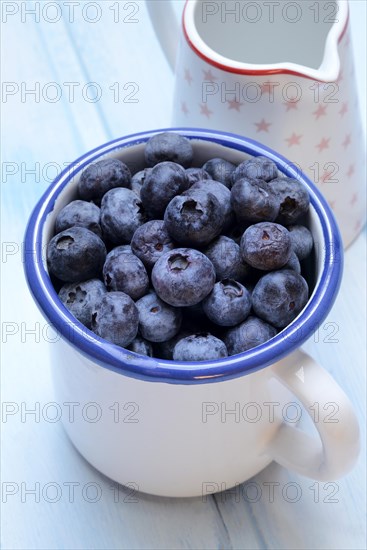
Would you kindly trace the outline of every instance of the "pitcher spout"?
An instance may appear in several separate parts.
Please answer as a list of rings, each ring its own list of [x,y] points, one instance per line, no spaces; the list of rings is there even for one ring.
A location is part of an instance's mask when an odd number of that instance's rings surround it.
[[[277,13],[274,3],[272,11],[264,11],[273,3],[256,4],[256,13],[249,12],[249,5],[255,8],[255,3],[239,2],[202,1],[186,0],[183,16],[183,30],[188,43],[198,56],[218,69],[237,74],[258,76],[276,74],[290,74],[322,82],[337,81],[340,71],[340,62],[338,46],[347,30],[349,15],[348,0],[342,0],[293,3],[279,4]]]
[[[325,43],[324,53],[322,62],[315,75],[315,80],[322,82],[334,82],[338,80],[340,74],[341,66],[339,51],[339,44],[347,32],[349,19],[349,9],[348,0],[345,1],[341,0],[336,3],[338,10],[338,14],[335,21],[328,34]],[[305,72],[305,75],[312,79],[314,76]]]

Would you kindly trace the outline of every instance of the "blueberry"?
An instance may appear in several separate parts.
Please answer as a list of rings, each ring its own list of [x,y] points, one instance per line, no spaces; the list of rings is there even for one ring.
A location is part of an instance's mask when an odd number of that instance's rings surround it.
[[[195,167],[191,167],[186,169],[186,174],[188,178],[189,182],[189,186],[190,186],[201,180],[206,180],[211,179],[211,176],[204,169]]]
[[[155,346],[156,355],[162,359],[169,360],[173,360],[173,350],[178,341],[192,334],[192,331],[185,329],[181,329],[174,337],[164,342],[158,343]]]
[[[72,314],[77,319],[88,328],[91,328],[92,312],[95,304],[107,291],[103,283],[98,279],[91,279],[83,282],[66,284],[59,290],[59,298],[64,305]]]
[[[64,230],[74,226],[80,226],[85,227],[96,234],[101,238],[100,213],[100,208],[93,203],[80,200],[74,200],[61,209],[57,216],[55,224],[55,232],[59,233]]]
[[[241,324],[228,330],[223,339],[230,355],[235,355],[246,351],[262,344],[274,337],[277,333],[276,328],[254,316],[250,316]]]
[[[292,252],[290,235],[287,229],[281,225],[269,222],[262,222],[251,226],[244,232],[240,245],[244,261],[254,268],[264,270],[272,270],[280,268],[286,264],[289,260]]]
[[[265,180],[258,180],[246,178],[241,178],[234,183],[231,192],[231,203],[237,219],[241,223],[252,223],[264,221],[274,221],[278,215],[279,211],[279,202],[274,194],[267,188]]]
[[[93,309],[91,327],[95,334],[108,341],[120,346],[125,347],[132,343],[136,336],[138,331],[139,316],[137,307],[131,298],[126,294],[122,292],[108,292],[102,296]]]
[[[140,199],[141,193],[141,189],[144,183],[146,176],[151,172],[151,168],[146,168],[142,170],[133,175],[131,179],[131,189]]]
[[[212,158],[205,163],[202,168],[209,173],[212,179],[220,182],[230,189],[232,185],[232,174],[236,168],[236,166],[230,162],[224,159],[220,158]]]
[[[179,243],[186,246],[202,246],[207,244],[220,233],[223,227],[224,219],[224,212],[223,208],[216,197],[212,193],[208,193],[200,190],[190,190],[189,194],[185,195],[178,195],[171,200],[166,209],[164,216],[164,222],[170,236]]]
[[[227,349],[223,341],[210,334],[202,333],[189,336],[178,341],[173,350],[173,361],[209,361],[227,357],[228,355]]]
[[[148,141],[145,148],[145,159],[147,167],[152,167],[161,162],[166,161],[171,161],[179,164],[186,168],[191,167],[193,156],[193,150],[190,141],[185,137],[175,133],[168,132],[164,132],[151,137]]]
[[[127,294],[134,300],[141,298],[148,291],[149,285],[149,279],[145,267],[139,258],[133,254],[124,250],[120,251],[118,246],[108,254],[103,269],[103,274],[105,285],[108,290],[121,291]]]
[[[131,244],[132,249],[135,255],[141,259],[141,260],[147,268],[151,269],[160,256],[174,248],[174,244],[162,220],[152,220],[140,226],[135,232],[132,239]]]
[[[234,223],[235,219],[234,214],[231,203],[231,193],[222,183],[212,180],[202,180],[192,185],[192,187],[183,194],[187,195],[191,195],[192,191],[200,190],[204,191],[208,193],[212,193],[218,200],[224,211],[224,222],[223,229],[226,230]]]
[[[219,281],[223,279],[232,279],[241,282],[245,279],[248,273],[249,267],[243,262],[239,245],[231,238],[224,236],[220,236],[212,241],[202,252],[211,260],[216,272],[216,280]]]
[[[114,247],[109,253],[110,257],[114,254],[120,254],[124,252],[127,253],[133,253],[132,249],[130,245],[119,245],[121,246]]]
[[[170,305],[177,306],[189,306],[197,304],[205,298],[211,291],[215,282],[215,271],[213,265],[205,255],[195,249],[183,248],[178,248],[163,255],[155,264],[152,273],[152,283],[155,290],[159,297]]]
[[[251,298],[249,293],[243,285],[231,279],[226,279],[216,283],[211,293],[203,300],[203,308],[206,314],[211,321],[221,326],[233,326],[245,320],[249,315],[251,308]]]
[[[140,332],[144,338],[152,342],[164,342],[174,337],[180,330],[182,319],[181,309],[173,307],[162,301],[156,294],[152,292],[143,297],[135,303],[139,313],[139,328]]]
[[[172,162],[161,162],[155,166],[147,176],[141,189],[141,199],[146,210],[152,218],[162,218],[166,207],[171,200],[177,195],[188,189],[189,185],[189,181],[185,171],[180,165]]]
[[[101,203],[101,224],[104,235],[114,244],[129,244],[136,229],[146,221],[143,207],[141,202],[134,192],[128,189],[118,188],[107,192],[104,196]]]
[[[138,334],[128,347],[129,350],[140,355],[148,356],[149,357],[153,357],[153,348],[152,344],[140,336]]]
[[[283,177],[279,177],[268,183],[269,190],[275,194],[279,202],[280,206],[279,214],[276,220],[279,223],[286,225],[293,224],[302,216],[307,213],[309,206],[309,195],[307,190],[303,184],[296,179]]]
[[[245,178],[264,180],[267,182],[274,179],[278,177],[278,171],[275,163],[266,157],[262,156],[258,156],[247,160],[238,165],[234,171],[232,175],[232,182],[235,183],[238,179]]]
[[[297,256],[293,250],[292,249],[291,255],[288,261],[282,268],[283,269],[290,269],[295,271],[296,273],[301,274],[301,267],[300,262]]]
[[[313,238],[311,233],[305,226],[297,225],[293,225],[288,227],[290,234],[291,239],[292,247],[297,256],[299,260],[304,260],[310,253],[313,247]]]
[[[77,282],[100,276],[107,252],[104,242],[93,232],[83,227],[74,226],[54,236],[49,243],[47,249],[47,261],[50,272],[63,282]]]
[[[130,187],[131,174],[129,169],[126,164],[117,159],[105,159],[89,165],[82,173],[78,185],[78,192],[81,199],[88,201],[94,200],[98,202],[106,192],[113,188],[122,187],[126,188]]]
[[[252,298],[253,308],[257,316],[278,328],[284,328],[296,318],[307,302],[308,298],[308,286],[304,278],[293,270],[281,270],[268,273],[261,278],[257,284],[252,294]]]

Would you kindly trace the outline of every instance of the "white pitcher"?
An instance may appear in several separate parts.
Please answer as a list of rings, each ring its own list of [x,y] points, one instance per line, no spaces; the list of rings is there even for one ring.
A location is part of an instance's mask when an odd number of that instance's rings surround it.
[[[364,137],[360,117],[354,71],[349,23],[349,9],[347,0],[291,1],[209,1],[187,0],[184,8],[181,31],[177,26],[175,16],[169,1],[147,0],[147,6],[159,40],[176,77],[172,126],[204,127],[241,134],[261,142],[283,154],[302,169],[322,190],[338,220],[345,247],[357,236],[364,224],[366,214]]]

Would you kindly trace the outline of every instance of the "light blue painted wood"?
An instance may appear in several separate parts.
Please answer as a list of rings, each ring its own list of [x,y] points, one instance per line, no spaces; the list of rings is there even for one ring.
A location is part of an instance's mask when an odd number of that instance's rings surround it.
[[[111,11],[112,2],[101,2],[103,23],[91,29],[88,25],[66,24],[71,42],[79,58],[83,73],[87,79],[101,83],[105,92],[98,106],[113,137],[170,125],[172,106],[173,84],[173,75],[161,51],[150,22],[145,2],[132,2],[130,9],[123,10],[125,4],[121,2],[118,16],[119,22],[115,23],[114,18],[117,14],[116,10]],[[131,10],[135,5],[134,14]]]
[[[2,230],[3,252],[1,301],[2,305],[3,353],[1,388],[1,401],[43,405],[54,400],[48,361],[47,327],[25,287],[20,254],[25,222],[35,202],[47,184],[46,178],[22,174],[38,161],[43,168],[53,161],[60,166],[112,137],[170,124],[173,77],[151,29],[144,3],[138,2],[138,23],[114,23],[111,7],[115,2],[104,1],[102,7],[102,19],[93,25],[78,16],[73,24],[65,14],[58,23],[33,22],[30,16],[23,24],[18,13],[2,25],[2,80],[8,82],[45,85],[56,81],[65,92],[64,82],[79,82],[73,103],[65,95],[55,103],[28,100],[23,103],[17,94],[2,105],[2,162],[15,163],[20,169],[12,176],[2,176]],[[274,464],[240,487],[234,494],[222,493],[203,501],[199,499],[161,499],[139,494],[136,502],[130,502],[125,490],[115,487],[81,458],[67,439],[59,423],[36,422],[29,415],[25,423],[19,414],[2,423],[2,482],[13,482],[18,492],[2,503],[2,549],[163,548],[219,549],[310,548],[356,549],[365,547],[365,446],[356,469],[334,486],[318,485],[320,499],[317,503],[312,482],[291,473]],[[364,428],[366,399],[365,390],[365,317],[366,236],[364,232],[346,253],[345,275],[340,295],[327,321],[338,325],[335,344],[324,341],[328,331],[321,327],[319,342],[310,341],[305,348],[331,372],[352,399]],[[352,2],[351,13],[360,97],[365,98],[363,2]],[[54,503],[42,495],[38,504],[30,494],[22,501],[21,494],[38,482],[42,491],[48,483],[58,484],[62,491],[60,500]],[[137,82],[139,103],[114,102],[110,85]],[[90,81],[96,81],[102,88],[102,99],[96,104],[87,102],[77,91]],[[101,499],[95,503],[85,501],[81,490],[89,482],[101,489]],[[294,495],[290,482],[302,493],[298,502],[288,502],[282,493],[286,486],[292,499]],[[76,482],[74,502],[70,502],[67,482]],[[274,502],[269,501],[268,482],[279,483],[274,489]],[[259,501],[254,503],[254,489],[262,491]],[[24,335],[24,329],[34,327],[35,335]],[[175,8],[178,14],[183,2],[176,2]],[[130,89],[121,91],[124,98]]]

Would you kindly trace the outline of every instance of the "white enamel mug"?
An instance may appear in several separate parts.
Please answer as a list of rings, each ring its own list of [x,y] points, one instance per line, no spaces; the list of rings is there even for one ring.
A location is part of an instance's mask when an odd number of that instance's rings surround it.
[[[173,129],[190,139],[194,149],[194,166],[200,166],[211,157],[220,156],[237,164],[252,155],[268,155],[282,172],[303,182],[310,194],[311,205],[307,222],[314,237],[313,273],[310,277],[311,295],[306,307],[291,324],[268,342],[244,353],[217,361],[182,363],[140,356],[99,338],[77,321],[61,303],[48,275],[45,251],[54,230],[55,218],[60,209],[76,197],[78,180],[84,167],[90,163],[108,157],[119,158],[135,171],[144,168],[144,143],[159,130],[117,139],[88,153],[73,163],[51,185],[35,208],[28,225],[25,242],[25,269],[29,287],[40,310],[60,336],[50,345],[52,373],[58,404],[72,413],[61,416],[65,429],[77,449],[96,468],[117,482],[151,494],[175,497],[199,496],[229,488],[252,477],[274,460],[293,471],[317,480],[333,480],[345,474],[353,467],[359,452],[359,427],[353,408],[345,394],[328,373],[299,348],[312,334],[328,314],[338,291],[342,270],[342,252],[339,232],[329,207],[314,185],[284,158],[256,142],[234,135],[203,130]],[[310,435],[295,425],[307,413],[313,420],[319,436]]]
[[[175,71],[175,88],[172,124],[176,126],[196,126],[237,133],[260,141],[284,155],[300,167],[323,192],[336,216],[345,246],[351,243],[361,230],[366,220],[366,175],[364,135],[360,118],[352,52],[347,0],[306,0],[291,2],[196,0],[186,0],[181,29],[179,29],[169,1],[147,0],[147,5],[156,33],[169,62]]]

